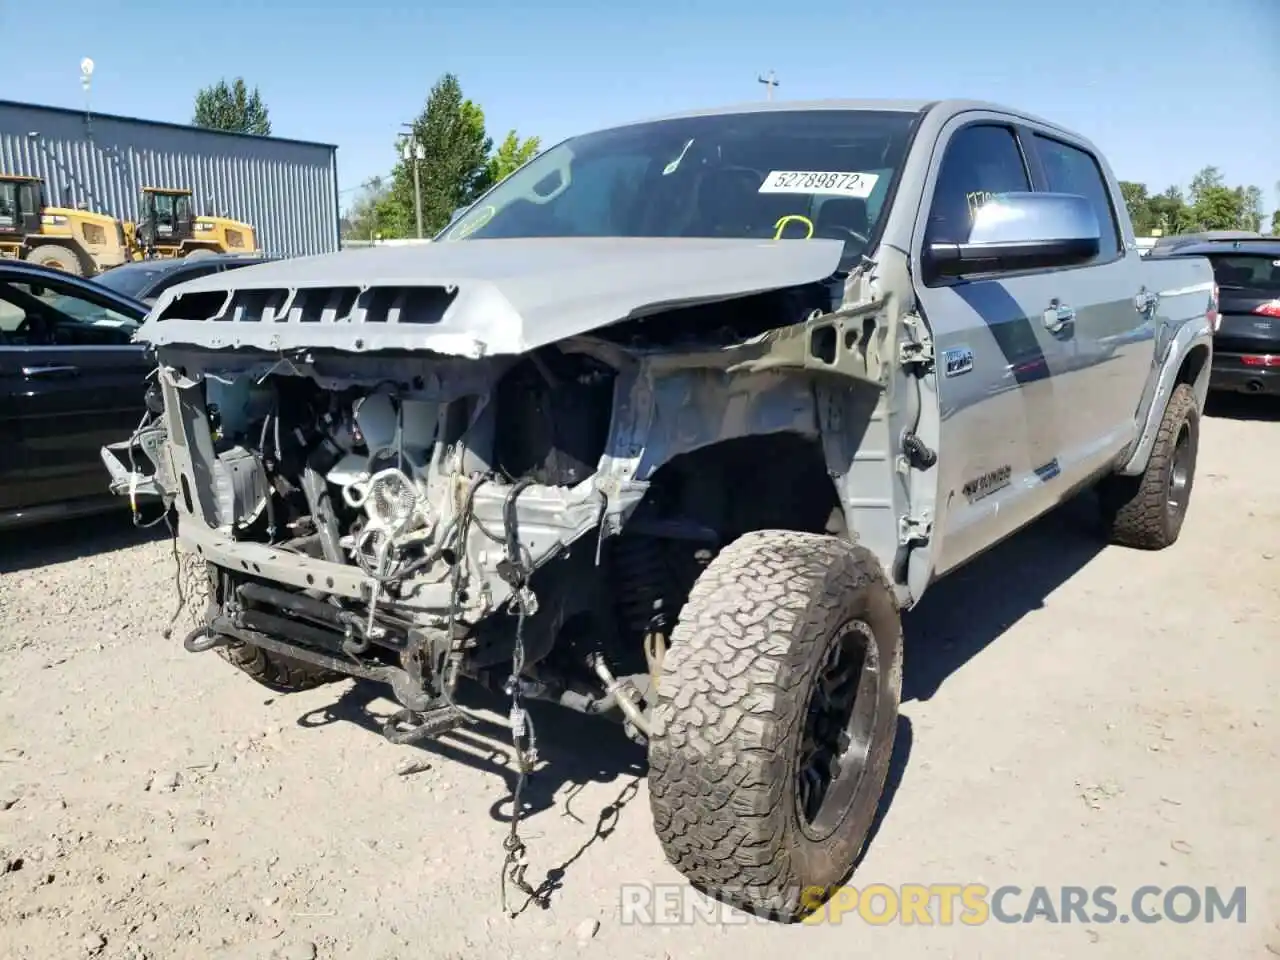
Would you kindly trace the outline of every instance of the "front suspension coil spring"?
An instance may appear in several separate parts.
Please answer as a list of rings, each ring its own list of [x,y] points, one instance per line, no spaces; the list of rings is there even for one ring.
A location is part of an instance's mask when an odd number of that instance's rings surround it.
[[[665,632],[670,614],[667,608],[675,600],[673,579],[667,560],[664,541],[655,537],[622,535],[613,541],[610,557],[616,584],[616,609],[620,628],[629,647],[639,644],[648,633],[655,629]]]

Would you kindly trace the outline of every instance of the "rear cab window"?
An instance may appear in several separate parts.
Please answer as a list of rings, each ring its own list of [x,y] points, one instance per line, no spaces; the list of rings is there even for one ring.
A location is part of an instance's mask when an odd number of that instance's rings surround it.
[[[1046,179],[1045,187],[1049,192],[1074,194],[1085,197],[1094,209],[1101,232],[1100,252],[1094,262],[1105,263],[1119,258],[1123,249],[1119,226],[1106,180],[1095,157],[1086,150],[1037,132],[1034,136],[1036,150],[1044,170]]]

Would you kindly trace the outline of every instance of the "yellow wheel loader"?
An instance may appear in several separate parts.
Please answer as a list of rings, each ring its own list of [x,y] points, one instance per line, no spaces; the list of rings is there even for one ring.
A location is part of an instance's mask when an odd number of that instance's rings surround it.
[[[125,222],[124,232],[131,259],[197,257],[221,253],[258,254],[255,229],[249,224],[223,217],[194,215],[191,190],[143,187],[139,205],[140,216],[138,223]]]
[[[0,256],[26,260],[59,269],[80,276],[92,276],[129,260],[123,226],[119,220],[106,215],[68,207],[46,206],[43,180],[34,177],[0,174]]]

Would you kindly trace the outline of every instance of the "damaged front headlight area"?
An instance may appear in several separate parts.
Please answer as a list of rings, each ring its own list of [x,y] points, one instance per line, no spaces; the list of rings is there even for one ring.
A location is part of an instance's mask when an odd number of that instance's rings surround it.
[[[471,359],[442,356],[362,356],[314,351],[286,357],[169,347],[159,352],[168,460],[181,544],[207,563],[213,589],[206,642],[249,643],[341,672],[390,682],[405,709],[420,713],[451,704],[452,685],[462,673],[501,687],[508,679],[517,618],[521,620],[530,695],[591,698],[601,675],[586,645],[576,654],[584,683],[577,688],[563,676],[539,683],[536,666],[571,626],[589,619],[601,600],[593,588],[604,532],[615,528],[644,492],[611,457],[616,393],[626,355],[611,349],[571,351],[556,345],[524,355]]]

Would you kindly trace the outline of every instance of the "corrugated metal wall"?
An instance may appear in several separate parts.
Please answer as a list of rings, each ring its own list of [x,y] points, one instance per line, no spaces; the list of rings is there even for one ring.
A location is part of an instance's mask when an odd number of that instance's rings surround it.
[[[189,127],[94,114],[87,119],[83,112],[0,101],[0,172],[43,177],[49,204],[85,204],[90,210],[137,221],[139,192],[142,186],[192,188],[198,215],[211,212],[248,222],[257,228],[259,246],[270,254],[293,256],[329,252],[339,248],[336,148],[329,145],[221,133]]]

